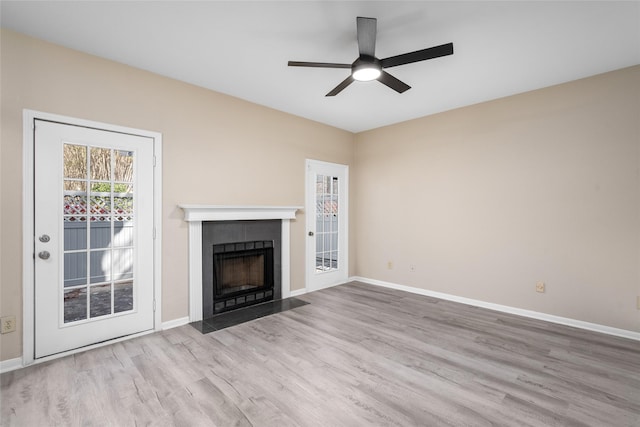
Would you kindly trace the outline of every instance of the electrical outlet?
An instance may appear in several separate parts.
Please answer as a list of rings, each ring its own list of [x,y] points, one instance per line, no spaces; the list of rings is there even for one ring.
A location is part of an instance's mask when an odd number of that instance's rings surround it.
[[[387,266],[388,269],[391,270],[393,269],[393,263],[392,261],[388,261]]]
[[[5,334],[10,332],[14,332],[16,328],[16,320],[15,316],[8,316],[0,318],[0,322],[1,326],[0,327],[0,332],[1,334]]]
[[[545,283],[543,282],[539,282],[537,283],[536,284],[536,292],[543,293],[545,292]]]

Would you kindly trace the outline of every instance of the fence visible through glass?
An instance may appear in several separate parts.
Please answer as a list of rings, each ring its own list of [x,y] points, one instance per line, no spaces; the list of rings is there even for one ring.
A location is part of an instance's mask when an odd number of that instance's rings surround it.
[[[133,269],[134,256],[134,153],[110,148],[102,148],[64,143],[63,157],[64,285],[64,323],[77,322],[134,310],[134,285]]]
[[[338,238],[339,205],[338,202],[338,177],[323,175],[316,175],[316,273],[328,272],[338,269],[338,255],[339,251]]]

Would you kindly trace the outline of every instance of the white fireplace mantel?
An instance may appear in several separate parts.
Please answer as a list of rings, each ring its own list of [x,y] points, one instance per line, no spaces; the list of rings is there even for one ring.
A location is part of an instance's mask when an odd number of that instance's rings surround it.
[[[282,272],[281,276],[282,298],[290,297],[290,220],[295,218],[296,211],[303,208],[299,206],[246,206],[182,204],[178,206],[184,210],[184,219],[189,225],[189,250],[188,254],[189,264],[189,322],[201,321],[203,316],[202,291],[202,221],[259,220],[281,219],[281,225],[282,239],[281,256]]]
[[[244,220],[284,219],[294,219],[296,211],[303,207],[297,206],[239,206],[217,205],[178,205],[185,211],[184,219],[189,222],[198,221]]]

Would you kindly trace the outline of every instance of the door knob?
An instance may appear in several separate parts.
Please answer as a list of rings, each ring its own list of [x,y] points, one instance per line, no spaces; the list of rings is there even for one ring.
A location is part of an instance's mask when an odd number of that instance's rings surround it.
[[[39,237],[39,241],[43,243],[46,243],[50,241],[50,236],[45,234],[44,234]]]
[[[314,236],[314,232],[313,231],[309,231],[308,234],[310,236]]]
[[[38,253],[39,258],[45,260],[49,259],[50,255],[51,254],[47,251],[42,251]]]

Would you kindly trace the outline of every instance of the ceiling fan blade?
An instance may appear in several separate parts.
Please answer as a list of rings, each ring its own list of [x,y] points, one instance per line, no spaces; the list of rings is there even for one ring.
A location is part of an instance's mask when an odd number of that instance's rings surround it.
[[[364,56],[375,57],[375,48],[377,28],[377,20],[374,18],[357,17],[357,38],[360,57]]]
[[[332,90],[324,96],[330,97],[328,96],[335,96],[348,86],[355,80],[353,78],[350,74],[348,77]]]
[[[288,66],[307,67],[331,68],[351,68],[351,64],[332,63],[312,62],[290,61],[288,61]]]
[[[421,61],[453,54],[453,42],[441,45],[416,51],[387,58],[381,60],[381,64],[382,68],[387,68]]]
[[[402,93],[411,88],[410,86],[399,80],[388,73],[383,70],[381,74],[377,80],[399,93]]]

